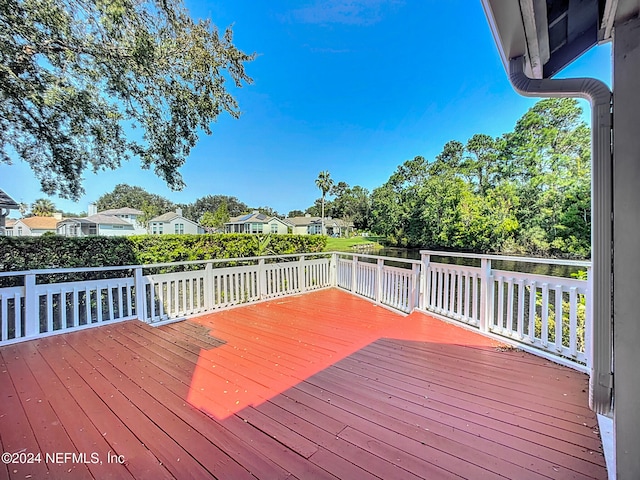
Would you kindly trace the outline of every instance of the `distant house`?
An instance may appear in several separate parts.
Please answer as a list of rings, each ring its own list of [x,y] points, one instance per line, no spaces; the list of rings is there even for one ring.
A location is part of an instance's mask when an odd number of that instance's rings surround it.
[[[5,218],[9,215],[10,210],[18,210],[19,206],[10,196],[0,189],[0,235],[5,235]]]
[[[40,236],[46,233],[56,233],[57,224],[62,218],[61,213],[57,212],[52,217],[36,216],[14,220],[10,230],[7,230],[7,235],[18,236]]]
[[[59,235],[79,237],[99,235],[106,236],[122,236],[146,233],[146,230],[141,231],[130,222],[113,215],[105,215],[101,213],[82,218],[67,218],[57,223],[57,232]]]
[[[301,217],[293,217],[285,218],[285,221],[292,226],[292,233],[302,235],[322,234],[321,226],[322,228],[321,217],[316,217],[308,214]]]
[[[151,234],[197,234],[204,233],[204,229],[199,224],[188,219],[182,216],[182,210],[178,207],[175,212],[169,212],[151,219],[149,223],[149,230]]]
[[[229,222],[225,222],[225,233],[239,233],[262,234],[272,233],[275,234],[284,234],[288,233],[291,226],[284,221],[276,217],[271,217],[257,211],[252,212],[252,213],[230,218]]]
[[[133,209],[135,208],[123,207],[125,208],[102,210],[104,211],[98,212],[102,215],[109,215],[114,216],[130,223],[134,225],[134,229],[136,232],[136,234],[143,234],[147,233],[147,230],[143,224],[138,220],[143,214],[142,210]]]
[[[90,204],[88,210],[89,215],[87,217],[75,218],[67,218],[58,222],[56,227],[56,231],[59,235],[80,237],[97,235],[108,236],[123,236],[144,234],[148,233],[146,229],[138,220],[138,217],[142,215],[142,211],[128,207],[116,209],[111,209],[97,212],[95,204]]]
[[[292,226],[292,232],[295,234],[307,235],[308,234],[322,234],[322,217],[307,215],[300,217],[291,217],[283,220],[288,223]],[[326,217],[324,221],[326,234],[330,236],[344,236],[353,230],[353,223],[340,219],[334,219],[330,217]]]
[[[7,218],[5,220],[4,235],[9,236],[13,236],[14,234],[14,228],[15,224],[17,221],[17,219]]]

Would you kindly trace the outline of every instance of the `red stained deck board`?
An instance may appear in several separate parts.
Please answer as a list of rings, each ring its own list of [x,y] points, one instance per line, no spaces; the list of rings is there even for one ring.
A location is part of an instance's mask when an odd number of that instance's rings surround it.
[[[369,364],[363,366],[356,362],[345,363],[338,368],[359,376],[352,381],[374,374],[376,379],[375,388],[380,391],[413,402],[418,405],[428,407],[427,416],[452,426],[459,422],[470,423],[481,428],[488,428],[483,434],[489,437],[496,437],[497,442],[513,445],[519,434],[513,431],[514,425],[525,429],[525,451],[528,447],[528,442],[539,431],[546,445],[549,435],[553,442],[556,437],[571,441],[580,446],[578,453],[586,448],[598,451],[601,446],[599,439],[589,429],[590,436],[585,434],[585,428],[583,424],[564,422],[563,428],[550,424],[544,423],[545,417],[536,420],[523,416],[514,416],[513,411],[496,409],[496,402],[474,403],[459,399],[457,394],[450,394],[446,392],[436,392],[425,380],[420,387],[418,379],[414,380],[415,386],[405,381],[397,379],[398,375],[391,372],[383,372]],[[585,457],[590,458],[587,453]]]
[[[555,395],[559,401],[556,405],[562,418],[548,416],[537,416],[536,421],[548,426],[558,425],[564,430],[584,434],[585,430],[583,424],[587,416],[593,416],[585,405],[577,405],[573,402],[566,401],[563,392],[569,392],[570,396],[584,393],[588,387],[586,375],[573,385],[557,385],[558,379],[552,378],[553,388],[546,388],[544,382],[536,381],[537,389],[532,387],[528,388],[525,396],[519,395],[519,390],[515,390],[504,383],[498,384],[490,378],[483,379],[479,374],[476,378],[483,381],[477,382],[465,379],[451,378],[445,366],[441,369],[430,368],[426,371],[412,366],[411,377],[406,378],[402,385],[393,385],[403,390],[430,391],[433,398],[435,392],[448,392],[456,397],[465,395],[465,401],[489,408],[498,412],[506,411],[510,417],[514,411],[521,411],[520,417],[526,418],[537,413],[536,405],[548,401],[550,396]],[[385,367],[382,362],[361,357],[357,354],[340,365],[343,368],[360,368],[366,372],[370,370],[377,373],[383,381],[392,382],[397,370],[405,368],[396,366],[402,361],[387,362]],[[480,394],[468,395],[472,386],[482,391],[495,390],[496,395],[488,397]],[[588,437],[599,443],[599,439],[594,437],[589,430]],[[517,355],[517,352],[505,352],[506,356]]]
[[[419,417],[393,404],[393,399],[386,395],[382,396],[361,391],[361,385],[356,385],[359,394],[352,401],[361,405],[360,411],[362,415],[368,415],[367,410],[372,409],[379,412],[383,412],[387,418],[382,419],[388,428],[379,429],[374,425],[366,425],[367,430],[377,430],[375,437],[391,445],[403,444],[403,451],[415,454],[419,451],[430,463],[445,469],[450,466],[460,469],[464,466],[466,476],[470,478],[477,478],[484,473],[499,476],[500,472],[504,472],[507,478],[522,478],[523,472],[521,468],[507,461],[502,461],[500,455],[494,456],[501,450],[500,446],[495,446],[485,454],[477,448],[468,449],[463,443],[458,441],[458,433],[454,430],[447,435],[437,435],[431,431],[425,431],[423,441],[418,443],[415,439],[396,434],[388,427],[399,421],[413,422],[419,421]],[[341,377],[330,377],[327,372],[323,372],[309,380],[323,390],[329,401],[333,404],[343,405],[345,397]],[[482,449],[492,448],[490,444]],[[323,379],[318,378],[323,375]],[[464,459],[460,458],[464,454]]]
[[[588,378],[583,375],[579,382],[561,381],[558,377],[545,381],[536,380],[535,387],[520,388],[512,385],[506,380],[496,380],[490,376],[480,374],[472,375],[474,368],[468,363],[459,362],[455,365],[440,362],[436,357],[425,357],[420,363],[408,355],[406,357],[401,354],[391,356],[379,354],[374,344],[354,354],[351,359],[359,361],[363,364],[381,368],[390,372],[399,371],[419,380],[428,375],[429,383],[447,386],[468,392],[478,392],[479,398],[486,398],[503,403],[508,402],[527,406],[533,410],[538,403],[556,408],[565,416],[573,418],[591,414],[588,408],[584,403],[584,399],[574,400],[588,388]],[[501,368],[494,368],[493,373],[499,375]],[[486,389],[487,385],[491,385],[494,389]],[[510,354],[506,351],[505,356]]]
[[[32,429],[29,420],[20,400],[9,372],[9,367],[4,361],[4,357],[11,354],[8,349],[1,349],[0,354],[0,438],[2,438],[2,452],[17,453],[22,451],[36,453],[40,452],[35,434]],[[48,470],[45,463],[35,463],[18,465],[12,464],[4,468],[7,473],[15,471],[15,475],[23,478],[31,474],[33,478],[44,477]]]
[[[496,341],[417,312],[405,317],[335,288],[220,312],[157,328],[133,321],[27,343],[30,347],[19,354],[40,353],[24,362],[41,389],[69,392],[51,403],[51,410],[66,428],[87,420],[94,426],[87,442],[104,445],[95,433],[109,430],[103,441],[118,449],[142,449],[149,457],[134,454],[126,466],[135,478],[144,478],[139,472],[160,468],[154,477],[179,476],[176,455],[192,459],[192,474],[249,475],[265,479],[356,478],[606,478],[602,455],[592,433],[596,418],[586,407],[587,393],[582,391],[585,376],[528,354],[495,350]],[[2,447],[32,420],[25,409],[22,417],[0,418],[0,440]],[[76,402],[79,418],[71,420],[58,412],[63,401]],[[10,395],[0,388],[0,411],[12,402]],[[225,386],[241,390],[229,401],[220,394]],[[41,431],[28,429],[22,437],[38,443]],[[21,373],[9,363],[3,383]],[[555,459],[567,459],[567,466],[554,464]],[[152,462],[167,458],[169,463],[161,466]],[[56,378],[40,381],[38,377],[54,374]],[[97,477],[95,470],[85,469],[87,475]],[[7,470],[9,478],[22,478]],[[565,397],[558,384],[569,390]],[[551,440],[539,446],[541,437]]]
[[[450,349],[456,354],[457,359],[445,358],[438,352],[420,351],[405,342],[399,342],[393,347],[386,345],[380,345],[376,342],[366,349],[366,355],[371,355],[372,359],[371,363],[383,365],[388,362],[399,361],[411,368],[415,367],[424,373],[426,365],[429,374],[446,374],[447,378],[454,378],[458,383],[466,386],[483,385],[489,383],[504,391],[511,391],[514,396],[526,397],[530,401],[540,396],[541,392],[556,394],[553,399],[545,398],[545,405],[550,400],[558,403],[558,407],[574,413],[588,412],[588,408],[584,404],[581,391],[588,387],[588,378],[585,374],[581,377],[564,375],[560,376],[554,372],[542,372],[534,366],[527,369],[526,378],[537,383],[523,383],[523,375],[515,370],[511,366],[507,369],[502,366],[488,365],[478,365],[481,355],[471,349],[455,348]],[[503,358],[508,359],[512,366],[518,363],[518,354],[511,356],[511,352],[504,352]],[[562,382],[562,389],[553,388],[545,389],[545,384],[549,382]]]
[[[325,430],[323,423],[315,424],[288,411],[270,402],[266,402],[255,409],[284,427],[294,429],[297,433],[330,452],[342,458],[347,459],[355,465],[361,468],[384,478],[405,479],[416,480],[416,476],[401,469],[392,463],[387,462],[367,451],[345,441],[338,435]],[[312,455],[319,450],[316,446]]]
[[[96,392],[98,396],[106,400],[110,409],[115,413],[121,423],[137,437],[142,445],[152,450],[154,454],[171,473],[175,477],[181,470],[185,475],[198,476],[208,476],[207,470],[199,464],[170,436],[148,418],[119,388],[122,382],[113,383],[103,375],[114,368],[104,357],[86,347],[86,343],[94,337],[75,334],[69,335],[66,339],[73,348],[67,349],[66,354],[70,364],[82,377],[90,388]],[[132,454],[127,450],[122,449],[117,451],[128,459]],[[54,342],[53,337],[42,339],[42,343]],[[118,425],[114,424],[112,428],[117,429]],[[109,430],[105,431],[109,436]]]
[[[537,394],[528,394],[515,389],[502,382],[496,385],[491,382],[483,381],[477,376],[469,376],[465,371],[465,365],[447,366],[440,368],[433,367],[432,361],[427,359],[421,364],[412,363],[411,359],[407,359],[406,364],[401,367],[403,371],[411,376],[428,376],[430,383],[446,386],[465,392],[473,393],[480,398],[485,398],[502,403],[505,392],[509,392],[509,396],[504,399],[529,408],[535,410],[539,404],[553,407],[555,412],[564,417],[584,416],[590,414],[586,404],[580,405],[571,404],[565,400],[564,393],[571,392],[572,395],[583,394],[587,384],[586,377],[582,374],[583,381],[576,386],[573,391],[565,388],[564,382],[560,382],[556,385],[540,382],[536,382],[539,388]],[[384,366],[385,363],[391,364],[392,359],[369,350],[358,352],[357,357],[371,364]],[[504,393],[499,396],[496,392],[502,386],[508,386],[502,389]],[[495,389],[488,389],[486,385],[493,385]]]
[[[68,476],[68,478],[85,478],[90,475],[85,463],[75,463],[71,464],[51,462],[47,462],[46,454],[55,454],[59,452],[74,452],[75,449],[72,442],[46,398],[36,379],[24,360],[25,353],[16,347],[9,347],[2,355],[5,365],[10,372],[16,391],[38,443],[38,450],[24,453],[41,453],[41,462],[53,476]],[[12,470],[17,469],[12,464]]]
[[[251,472],[259,472],[267,478],[280,479],[287,478],[287,472],[276,465],[267,457],[260,455],[242,439],[242,431],[238,437],[202,412],[190,406],[184,399],[187,394],[187,386],[180,380],[172,376],[156,365],[152,358],[146,358],[136,357],[134,361],[122,366],[122,371],[126,374],[142,388],[155,398],[161,400],[164,405],[199,432],[215,445],[227,452],[233,452],[233,457]],[[129,348],[136,348],[135,344],[117,335],[103,336],[118,343],[123,351]]]
[[[85,414],[109,444],[113,452],[119,455],[126,455],[125,465],[135,478],[153,477],[161,479],[170,477],[169,473],[157,458],[133,435],[129,429],[112,410],[111,395],[101,395],[92,389],[85,379],[76,369],[78,365],[74,368],[67,362],[68,358],[74,359],[73,353],[65,342],[52,338],[42,342],[34,342],[39,352],[80,407],[79,409],[73,409],[71,413]],[[100,452],[101,456],[107,453]],[[85,372],[85,368],[80,371]]]
[[[107,453],[113,450],[102,434],[98,431],[84,412],[79,407],[64,385],[60,382],[54,372],[40,354],[35,343],[29,342],[25,347],[25,360],[41,387],[49,403],[74,445],[74,451],[85,453],[89,456],[94,453],[98,455],[103,464],[88,462],[87,467],[93,476],[107,479],[109,478],[134,479],[133,475],[127,470],[125,465],[116,463],[108,467],[104,466]]]
[[[72,346],[127,398],[147,419],[142,420],[146,423],[146,428],[142,425],[137,434],[146,445],[159,441],[165,449],[165,442],[170,447],[163,461],[175,474],[196,478],[203,478],[210,475],[220,476],[224,478],[251,479],[249,472],[220,450],[205,437],[193,429],[162,403],[163,398],[155,398],[133,382],[129,375],[136,375],[131,372],[125,372],[127,364],[133,360],[131,353],[118,349],[114,342],[105,343],[94,335],[88,344],[74,342]],[[99,343],[104,347],[95,353],[90,347]],[[172,441],[183,449],[172,449]],[[116,363],[123,366],[121,371],[112,365]]]
[[[493,428],[497,422],[484,422],[484,425],[474,424],[471,420],[458,418],[459,413],[456,408],[444,418],[448,425],[440,425],[437,416],[433,418],[431,409],[425,406],[407,401],[391,392],[384,392],[368,386],[367,380],[357,380],[351,375],[336,374],[334,369],[320,373],[309,381],[324,390],[326,394],[330,393],[350,399],[365,406],[371,406],[380,411],[384,410],[389,418],[415,424],[420,424],[429,431],[425,440],[431,445],[438,443],[447,451],[463,450],[462,445],[485,453],[487,458],[478,458],[481,462],[504,455],[508,464],[518,453],[536,456],[543,461],[549,460],[581,473],[590,472],[594,466],[590,461],[589,455],[585,451],[586,460],[582,461],[574,456],[561,454],[545,446],[545,442],[553,443],[555,438],[544,435],[537,435],[527,431],[525,441],[520,441],[515,435],[499,435]],[[500,464],[495,473],[507,471],[509,478],[524,478],[524,474],[514,465]],[[344,391],[341,385],[349,384],[356,388],[357,395]],[[474,436],[482,437],[486,440],[480,445],[475,446]],[[448,446],[448,442],[457,442],[461,447]],[[428,437],[432,434],[437,435],[437,441]],[[583,452],[577,449],[573,453],[579,455]],[[428,423],[422,423],[425,418],[430,419]],[[477,420],[482,421],[482,417],[478,415]],[[336,402],[336,398],[332,396],[332,401]],[[516,446],[520,448],[519,452],[515,450]],[[505,434],[511,432],[507,428]],[[484,468],[490,468],[485,463]]]
[[[352,440],[357,435],[376,438],[376,451],[391,451],[395,458],[402,458],[402,465],[406,465],[417,474],[421,472],[432,472],[426,477],[431,479],[431,474],[443,474],[444,470],[436,465],[425,461],[425,456],[415,457],[401,450],[398,446],[393,432],[413,440],[429,445],[431,435],[436,434],[441,436],[452,435],[459,440],[466,433],[463,429],[456,433],[456,429],[449,426],[441,426],[437,423],[430,422],[428,418],[421,418],[418,423],[409,423],[410,419],[401,411],[397,419],[389,411],[389,407],[385,406],[383,414],[374,404],[363,405],[351,400],[334,395],[330,392],[319,389],[311,394],[296,388],[285,393],[296,401],[314,408],[335,419],[339,419],[350,426],[340,432],[340,436]],[[488,447],[485,441],[479,442],[477,436],[472,434],[467,434],[467,447],[486,452]],[[517,458],[518,452],[504,447],[499,451],[502,456],[513,460],[514,452]],[[386,437],[390,443],[378,442]],[[307,390],[308,384],[303,386]],[[367,447],[372,446],[367,443]]]

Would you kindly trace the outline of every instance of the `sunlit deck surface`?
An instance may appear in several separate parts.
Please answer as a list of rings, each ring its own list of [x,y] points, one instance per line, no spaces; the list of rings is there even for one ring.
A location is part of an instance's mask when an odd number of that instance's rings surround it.
[[[402,316],[334,288],[237,308],[157,328],[131,321],[0,348],[0,449],[4,452],[42,453],[42,463],[0,465],[0,478],[129,478],[312,479],[319,478],[364,479],[469,478],[474,479],[607,478],[595,416],[588,408],[588,376],[526,353],[500,348],[490,339],[418,313]],[[63,452],[86,454],[86,464],[72,460],[45,463],[45,455]],[[109,452],[122,456],[124,464],[107,462]]]

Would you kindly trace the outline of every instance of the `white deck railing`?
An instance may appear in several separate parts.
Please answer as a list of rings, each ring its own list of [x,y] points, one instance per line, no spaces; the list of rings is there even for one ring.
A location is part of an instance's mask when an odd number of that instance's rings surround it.
[[[573,365],[586,366],[590,364],[589,335],[591,329],[590,262],[574,261],[422,251],[423,284],[422,309],[471,326],[481,331],[514,341],[523,348],[532,347],[536,353],[544,352],[556,360],[560,357]],[[587,280],[492,269],[494,261],[513,261],[521,263],[548,264],[576,267],[586,272]],[[469,266],[450,263],[439,263],[431,261],[434,256],[464,259],[465,262],[474,261],[480,266]]]
[[[0,273],[0,281],[15,285],[0,288],[0,345],[136,318],[156,325],[235,306],[332,286],[336,286],[384,306],[408,313],[417,308],[514,343],[524,348],[585,370],[590,365],[589,338],[591,323],[590,281],[492,269],[492,261],[499,260],[568,265],[590,271],[590,263],[524,258],[423,251],[421,261],[352,253],[334,253],[289,255],[117,267],[42,270]],[[432,261],[437,257],[465,257],[464,263],[475,262],[474,266]],[[84,280],[72,279],[79,275],[108,278]]]
[[[420,261],[407,259],[359,254],[349,254],[341,253],[334,255],[337,266],[337,286],[386,306],[408,313],[418,306],[419,298]]]
[[[0,288],[0,345],[137,318],[151,324],[159,324],[238,305],[328,287],[334,284],[330,268],[331,254],[305,254],[162,264],[96,268],[72,268],[37,270],[18,272],[0,272],[0,281],[17,285]],[[106,276],[110,278],[67,281],[77,275]],[[168,273],[153,273],[164,270]]]

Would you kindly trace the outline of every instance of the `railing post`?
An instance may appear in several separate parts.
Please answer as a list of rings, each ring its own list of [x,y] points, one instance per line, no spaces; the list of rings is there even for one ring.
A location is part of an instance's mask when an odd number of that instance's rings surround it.
[[[411,288],[410,295],[410,300],[409,309],[412,310],[420,306],[421,296],[420,292],[422,283],[420,274],[421,268],[421,264],[413,264],[412,267]]]
[[[355,254],[352,257],[352,276],[351,287],[350,291],[352,292],[356,292],[357,290],[356,286],[357,276],[358,258]]]
[[[214,299],[213,291],[213,287],[214,283],[213,278],[213,265],[210,261],[205,265],[204,286],[205,291],[204,298],[204,306],[206,311],[213,310],[213,297]]]
[[[585,334],[584,343],[584,350],[587,368],[591,369],[593,365],[593,353],[592,342],[594,325],[593,322],[593,283],[592,266],[587,266],[587,286],[585,298],[585,317],[584,336]]]
[[[430,261],[430,254],[425,253],[421,253],[420,276],[420,284],[418,304],[420,309],[425,310],[427,306],[427,299],[430,294],[428,290],[428,280]]]
[[[491,259],[484,257],[481,260],[481,285],[479,325],[481,331],[485,332],[489,332],[489,324],[491,316],[493,297],[491,277]]]
[[[24,281],[25,292],[24,296],[25,316],[25,338],[37,336],[40,332],[39,311],[39,300],[36,294],[36,274],[26,274]]]
[[[301,292],[305,292],[306,290],[305,275],[305,256],[301,255],[299,259],[298,270],[298,281],[299,291]]]
[[[377,262],[375,282],[374,288],[375,302],[379,304],[382,303],[383,293],[383,277],[384,259],[378,259]]]
[[[136,267],[134,271],[135,303],[136,301],[136,314],[139,321],[147,322],[147,310],[144,279],[142,267]]]
[[[258,262],[258,294],[260,299],[266,298],[267,293],[267,280],[266,276],[265,259],[261,257]]]
[[[330,286],[334,287],[338,286],[338,254],[334,252],[331,256],[330,263]]]

